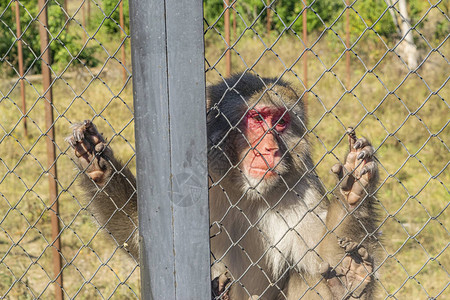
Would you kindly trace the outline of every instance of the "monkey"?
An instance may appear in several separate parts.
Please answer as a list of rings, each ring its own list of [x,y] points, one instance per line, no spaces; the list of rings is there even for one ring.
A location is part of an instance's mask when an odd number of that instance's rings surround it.
[[[84,197],[89,201],[87,206],[95,221],[99,226],[103,227],[113,240],[132,256],[133,259],[138,262],[139,245],[137,204],[136,181],[135,177],[127,166],[123,166],[121,162],[114,157],[112,150],[107,144],[106,141],[91,121],[86,121],[79,123],[73,125],[73,134],[65,140],[73,147],[75,160],[78,167],[85,172],[82,176],[78,177],[78,185],[83,188]]]
[[[211,259],[212,299],[372,299],[374,295],[374,274],[379,258],[375,192],[379,174],[373,146],[365,137],[357,138],[353,128],[347,129],[349,152],[343,162],[332,166],[331,171],[338,180],[334,191],[327,193],[315,170],[308,138],[307,119],[304,104],[294,86],[280,79],[261,77],[247,72],[235,75],[207,87],[207,120]],[[88,120],[73,126],[73,132],[66,140],[74,150],[75,161],[83,173],[79,183],[90,202],[90,209],[99,224],[135,259],[139,259],[136,181],[132,173],[115,158],[111,148],[92,122]]]

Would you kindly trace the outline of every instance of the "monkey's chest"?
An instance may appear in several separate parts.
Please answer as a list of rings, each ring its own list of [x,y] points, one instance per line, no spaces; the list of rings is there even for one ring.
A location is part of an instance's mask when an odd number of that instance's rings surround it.
[[[255,212],[252,219],[237,210],[230,210],[228,216],[223,219],[221,232],[211,239],[211,250],[216,266],[221,265],[219,274],[227,270],[231,272],[234,278],[239,278],[249,286],[261,280],[275,283],[287,269],[294,267],[299,271],[306,272],[311,274],[317,272],[319,262],[318,257],[315,253],[309,250],[314,248],[320,241],[324,232],[323,227],[326,212],[320,213],[308,211],[307,206],[296,205],[284,210],[268,209]]]
[[[315,248],[323,237],[324,227],[324,221],[326,216],[326,212],[320,213],[308,211],[306,207],[299,205],[288,210],[280,211],[275,210],[269,211],[261,218],[260,225],[260,229],[265,238],[263,240],[263,248],[266,252],[265,257],[265,261],[274,278],[278,278],[284,272],[286,268],[294,268],[300,271],[312,274],[318,272],[319,258],[315,252],[309,250]]]

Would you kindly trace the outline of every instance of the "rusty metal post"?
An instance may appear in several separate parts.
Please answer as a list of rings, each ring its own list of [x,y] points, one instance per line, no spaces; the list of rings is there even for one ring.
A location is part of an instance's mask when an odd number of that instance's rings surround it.
[[[231,74],[231,60],[230,39],[230,23],[229,4],[229,0],[225,0],[224,5],[224,11],[225,9],[224,17],[224,21],[225,39],[227,46],[228,47],[225,54],[226,64],[226,76],[230,76]]]
[[[303,40],[305,47],[306,50],[307,48],[307,0],[304,0],[304,4],[305,8],[304,8],[302,16],[303,18]],[[308,60],[307,59],[307,51],[305,51],[303,59],[303,65],[304,69],[303,72],[304,74],[303,79],[305,87],[305,90],[308,89],[307,78],[307,69],[308,71],[307,64]],[[303,100],[305,107],[305,111],[307,108],[307,94],[305,91],[305,94],[303,98]]]
[[[68,1],[69,2],[68,0],[64,0],[64,10],[67,12],[64,14],[66,17],[66,23],[69,17],[67,16],[69,13],[69,5]],[[69,23],[67,23],[67,28],[69,25]]]
[[[91,13],[91,9],[90,0],[87,0],[87,21],[88,25],[90,23]]]
[[[42,68],[43,92],[43,100],[45,104],[45,112],[47,136],[47,150],[48,168],[49,190],[49,198],[51,214],[52,240],[53,269],[55,278],[55,300],[63,300],[63,276],[61,268],[62,264],[60,252],[61,250],[59,219],[58,218],[59,214],[57,185],[56,180],[57,176],[55,146],[54,136],[55,136],[52,100],[51,73],[50,72],[50,53],[48,33],[46,29],[48,27],[47,16],[47,8],[45,0],[38,0],[39,10],[40,11],[39,18],[41,25],[39,28]]]
[[[83,41],[85,44],[87,40],[86,27],[86,8],[83,1],[81,4],[82,15],[82,19],[83,35]]]
[[[24,80],[23,59],[23,53],[21,36],[20,13],[20,9],[19,2],[15,0],[15,11],[16,31],[16,35],[18,39],[18,60],[19,66],[20,82],[21,92],[22,108],[23,118],[24,132],[24,136],[28,136],[27,127],[26,105],[25,84]]]
[[[123,1],[125,0],[121,0],[119,6],[119,17],[120,25],[122,29],[123,30],[121,34],[122,36],[122,41],[121,50],[123,69],[122,67],[123,77],[123,81],[125,85],[127,78],[127,73],[125,68],[126,62],[125,43],[125,37],[126,37],[124,32],[125,30],[124,22],[123,5]]]
[[[350,16],[349,14],[350,10],[349,8],[350,0],[347,0],[346,2],[347,6],[346,13],[346,45],[347,49],[346,56],[346,64],[347,82],[347,86],[350,87],[351,74],[350,69],[350,22]]]
[[[237,23],[236,16],[237,18],[236,7],[236,3],[234,3],[233,6],[233,26],[232,24],[233,28],[233,42],[235,43],[237,39]]]
[[[267,35],[269,35],[271,30],[271,11],[269,7],[268,7],[267,7],[266,11],[267,11],[267,16],[266,29]],[[272,0],[267,0],[267,5],[268,6],[270,5],[271,1]]]

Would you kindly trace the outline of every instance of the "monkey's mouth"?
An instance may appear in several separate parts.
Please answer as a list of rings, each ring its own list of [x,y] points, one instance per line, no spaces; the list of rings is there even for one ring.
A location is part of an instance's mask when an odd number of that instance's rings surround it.
[[[250,167],[249,173],[249,177],[250,176],[256,179],[260,179],[264,178],[265,179],[272,178],[279,175],[273,169],[265,167],[264,168],[258,167]]]
[[[278,176],[278,172],[275,171],[281,159],[277,156],[269,155],[254,155],[247,165],[247,175],[252,178],[259,180],[272,179]]]

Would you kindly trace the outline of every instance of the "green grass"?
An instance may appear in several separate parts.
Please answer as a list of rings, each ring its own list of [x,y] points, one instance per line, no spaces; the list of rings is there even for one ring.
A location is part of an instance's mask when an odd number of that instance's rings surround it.
[[[390,52],[370,74],[356,57],[352,57],[351,83],[346,83],[345,56],[332,68],[342,51],[342,46],[330,35],[318,42],[312,49],[320,59],[308,53],[308,84],[313,90],[307,94],[307,107],[309,116],[310,140],[314,148],[314,158],[318,163],[317,170],[327,188],[331,189],[335,185],[329,169],[346,151],[345,127],[356,126],[357,134],[366,136],[373,142],[380,165],[379,213],[383,242],[384,262],[379,270],[380,299],[392,295],[399,299],[421,299],[438,295],[448,283],[449,253],[446,249],[448,243],[450,222],[446,208],[450,199],[448,190],[450,175],[448,171],[450,136],[448,122],[450,115],[448,85],[444,85],[448,74],[447,63],[435,52],[418,71],[404,79],[408,72],[396,56]],[[92,79],[82,68],[69,68],[66,81],[59,79],[54,83],[53,96],[54,102],[60,213],[64,262],[64,288],[68,296],[83,299],[105,298],[132,299],[139,293],[139,270],[134,263],[114,247],[93,224],[74,181],[77,171],[67,152],[68,147],[63,138],[70,133],[70,124],[86,119],[92,119],[111,142],[116,154],[124,161],[130,161],[131,168],[135,170],[134,147],[134,131],[131,80],[123,89],[119,64],[111,59],[98,79]],[[0,295],[7,293],[7,299],[31,299],[40,295],[47,300],[53,296],[50,218],[47,177],[44,173],[47,167],[44,110],[43,100],[37,99],[43,88],[38,81],[27,84],[28,136],[24,136],[21,120],[19,85],[12,90],[15,78],[3,78],[0,84],[1,97],[0,109]],[[233,71],[238,72],[250,66],[262,76],[281,76],[288,66],[291,70],[282,76],[303,90],[298,78],[303,78],[303,59],[294,64],[303,49],[302,45],[294,36],[282,38],[273,48],[278,57],[270,51],[260,57],[265,48],[259,40],[245,37],[236,47],[241,57],[233,54]],[[378,44],[369,52],[362,40],[355,50],[361,49],[361,58],[370,70],[384,54],[383,48]],[[210,64],[214,64],[224,49],[220,42],[207,35],[206,57]],[[207,82],[216,82],[219,77],[217,71],[208,71]],[[224,59],[215,68],[224,75]],[[117,41],[110,41],[105,47],[117,48]],[[347,94],[339,81],[348,89],[352,89],[352,94]],[[266,44],[271,44],[276,38],[267,37]],[[440,50],[448,55],[449,45]],[[104,60],[106,54],[99,54],[99,59]]]

